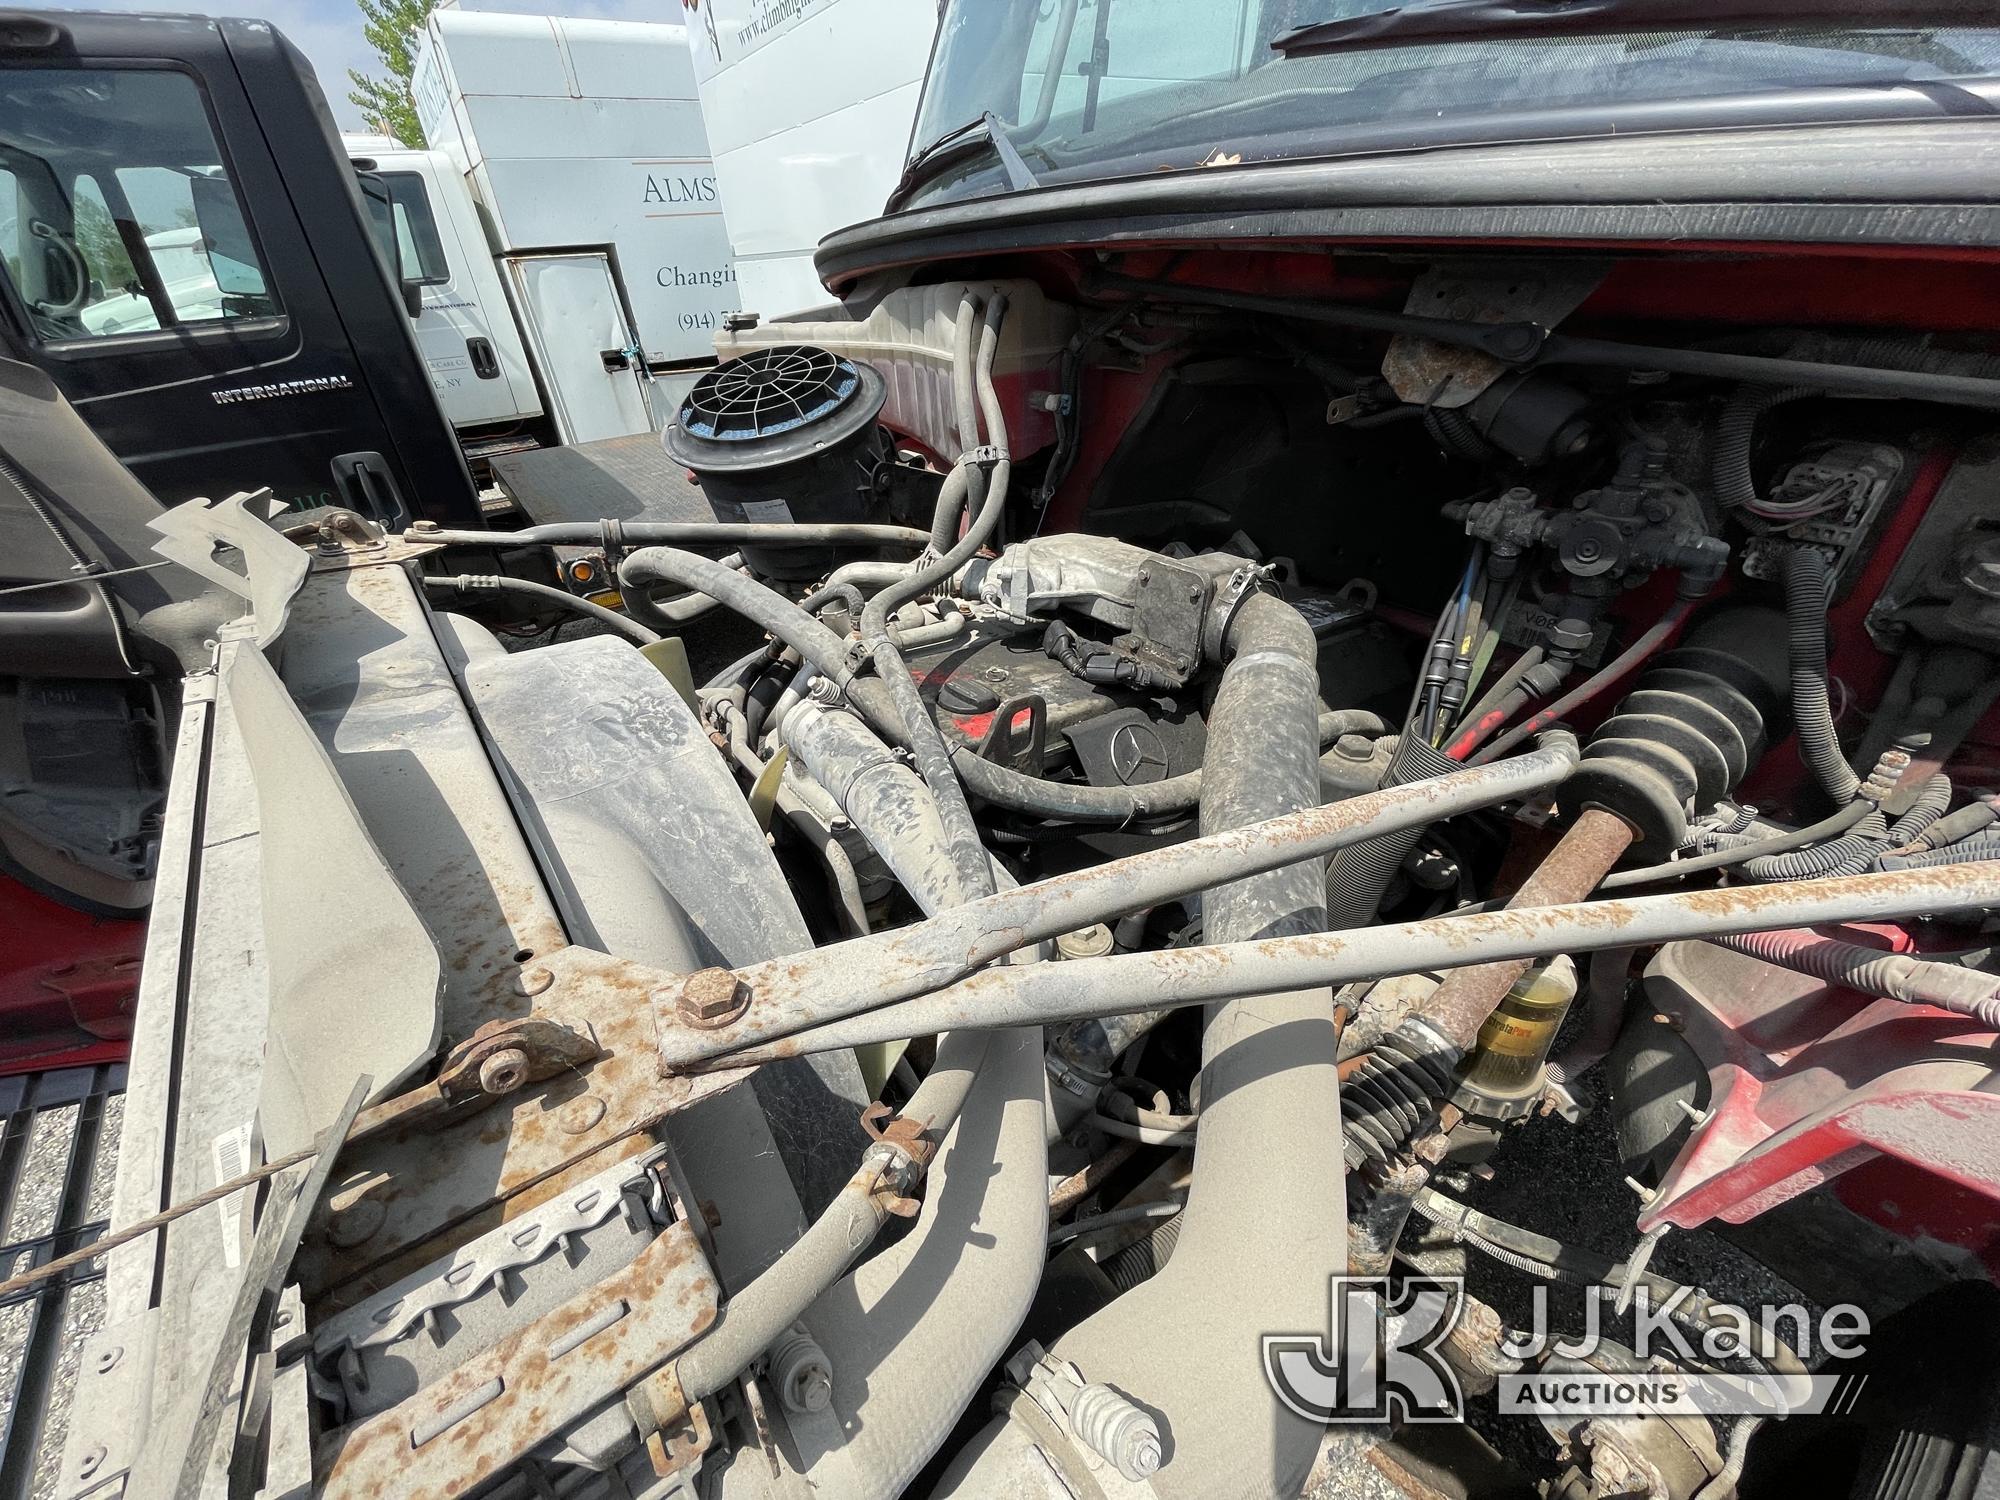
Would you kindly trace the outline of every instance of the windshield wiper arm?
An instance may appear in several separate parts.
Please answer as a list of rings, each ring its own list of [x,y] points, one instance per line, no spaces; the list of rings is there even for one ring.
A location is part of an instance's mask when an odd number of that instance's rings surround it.
[[[1470,41],[1499,37],[1574,36],[1656,28],[1710,29],[1767,23],[1803,28],[1838,20],[1878,25],[1888,20],[1991,25],[1991,0],[1813,0],[1802,6],[1798,0],[1421,0],[1415,3],[1371,14],[1308,24],[1272,37],[1270,48],[1291,58],[1415,42]]]
[[[990,110],[978,118],[950,130],[921,148],[912,156],[888,197],[885,211],[893,210],[907,194],[937,168],[970,148],[989,144],[1005,169],[1012,191],[1025,191],[1041,185],[1008,135],[1005,124]]]

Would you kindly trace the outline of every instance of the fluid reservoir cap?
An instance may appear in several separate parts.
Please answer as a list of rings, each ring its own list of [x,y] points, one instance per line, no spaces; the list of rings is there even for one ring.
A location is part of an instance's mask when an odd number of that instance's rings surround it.
[[[663,442],[670,457],[696,470],[759,468],[801,457],[838,443],[871,426],[885,401],[886,385],[875,369],[813,346],[778,346],[751,351],[704,374],[686,397]]]

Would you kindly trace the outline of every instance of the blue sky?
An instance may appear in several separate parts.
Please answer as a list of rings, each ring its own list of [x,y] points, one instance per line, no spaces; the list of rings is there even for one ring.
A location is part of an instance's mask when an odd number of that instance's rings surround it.
[[[211,0],[212,10],[198,0],[93,0],[80,4],[66,4],[61,0],[44,0],[54,8],[146,12],[202,10],[212,14],[258,17],[272,21],[311,59],[338,123],[347,130],[362,127],[357,112],[347,100],[347,69],[379,72],[377,62],[362,33],[362,17],[352,0]],[[676,0],[474,0],[466,9],[680,23],[683,13]]]

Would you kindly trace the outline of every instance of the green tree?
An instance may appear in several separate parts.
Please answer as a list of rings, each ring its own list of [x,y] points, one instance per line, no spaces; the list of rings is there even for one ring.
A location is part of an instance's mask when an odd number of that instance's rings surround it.
[[[387,77],[376,77],[351,69],[349,100],[361,110],[368,129],[392,137],[407,147],[421,148],[426,144],[411,93],[415,40],[431,7],[430,0],[356,0],[364,19],[364,35],[379,57]]]

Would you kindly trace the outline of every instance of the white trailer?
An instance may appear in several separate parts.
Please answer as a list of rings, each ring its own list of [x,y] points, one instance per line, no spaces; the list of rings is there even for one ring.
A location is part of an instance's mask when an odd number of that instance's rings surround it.
[[[680,0],[687,21],[693,64],[739,275],[743,307],[773,318],[828,302],[811,263],[815,246],[830,231],[878,215],[902,168],[938,18],[937,0]]]
[[[471,192],[547,403],[555,438],[564,445],[649,431],[669,420],[680,393],[713,357],[713,338],[738,301],[736,279],[684,27],[444,10],[431,13],[419,38],[412,90],[429,145],[446,156]]]

